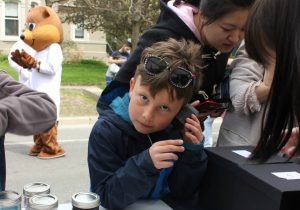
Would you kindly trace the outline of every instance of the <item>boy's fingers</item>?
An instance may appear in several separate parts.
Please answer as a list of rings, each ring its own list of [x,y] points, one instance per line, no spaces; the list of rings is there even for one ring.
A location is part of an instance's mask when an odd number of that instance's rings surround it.
[[[175,139],[177,140],[167,140],[159,141],[154,144],[156,144],[160,146],[173,145],[181,145],[183,144],[183,140],[179,139]]]

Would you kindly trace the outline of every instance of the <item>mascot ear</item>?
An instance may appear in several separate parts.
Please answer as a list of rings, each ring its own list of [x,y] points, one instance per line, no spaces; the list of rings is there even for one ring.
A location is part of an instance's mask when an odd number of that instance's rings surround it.
[[[50,16],[50,15],[46,8],[45,9],[42,14],[43,17],[46,18]]]

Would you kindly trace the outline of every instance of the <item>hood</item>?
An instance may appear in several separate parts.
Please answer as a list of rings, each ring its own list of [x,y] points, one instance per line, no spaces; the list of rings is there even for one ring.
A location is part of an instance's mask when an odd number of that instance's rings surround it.
[[[178,35],[178,38],[183,37],[187,39],[193,40],[195,42],[200,44],[200,42],[198,39],[185,23],[183,22],[171,8],[169,8],[164,0],[160,0],[160,8],[161,12],[158,19],[156,24],[151,28],[157,28],[159,29],[172,31],[173,33]]]

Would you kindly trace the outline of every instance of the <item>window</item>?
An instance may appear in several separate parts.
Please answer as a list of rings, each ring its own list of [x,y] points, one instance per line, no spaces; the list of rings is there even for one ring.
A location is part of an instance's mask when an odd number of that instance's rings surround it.
[[[31,7],[32,8],[33,8],[39,5],[38,4],[38,3],[33,1],[33,3],[32,1],[30,5]]]
[[[84,39],[84,29],[78,25],[77,25],[75,29],[75,38],[78,39]]]
[[[18,36],[19,27],[18,12],[18,4],[16,3],[11,2],[7,2],[6,4],[5,2],[5,35],[12,36]]]

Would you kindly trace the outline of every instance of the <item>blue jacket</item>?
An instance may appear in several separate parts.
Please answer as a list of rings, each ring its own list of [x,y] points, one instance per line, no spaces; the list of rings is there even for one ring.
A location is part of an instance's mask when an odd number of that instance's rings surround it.
[[[104,97],[100,107],[101,112],[100,117],[94,126],[90,135],[88,147],[88,163],[91,182],[91,189],[100,196],[102,206],[109,209],[121,209],[142,198],[147,199],[162,199],[166,197],[175,199],[186,199],[192,197],[199,187],[202,178],[205,172],[207,163],[207,158],[203,148],[193,151],[186,149],[184,153],[179,153],[179,160],[175,162],[174,167],[170,169],[157,170],[154,166],[152,160],[149,154],[149,149],[151,143],[147,135],[137,132],[124,112],[117,114],[109,105],[105,99],[111,101],[111,97],[116,98],[116,95],[123,97],[123,95],[118,95],[123,92],[122,88],[118,88],[108,94]],[[153,143],[157,141],[168,139],[177,139],[181,137],[180,132],[171,125],[167,129],[149,135]]]

